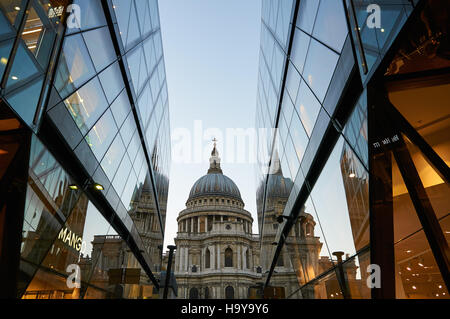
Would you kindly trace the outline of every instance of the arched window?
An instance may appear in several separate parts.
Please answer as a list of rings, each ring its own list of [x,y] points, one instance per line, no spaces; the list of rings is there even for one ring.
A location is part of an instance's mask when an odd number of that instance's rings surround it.
[[[206,248],[205,255],[205,268],[208,268],[206,269],[210,268],[210,252],[208,248]]]
[[[233,252],[231,248],[227,248],[225,251],[225,267],[233,267]]]
[[[209,290],[207,286],[205,289],[205,299],[209,299]]]
[[[191,288],[189,292],[189,299],[199,299],[199,293],[197,288]]]
[[[225,298],[228,299],[234,299],[234,288],[232,286],[228,286],[227,288],[226,286],[225,293]]]

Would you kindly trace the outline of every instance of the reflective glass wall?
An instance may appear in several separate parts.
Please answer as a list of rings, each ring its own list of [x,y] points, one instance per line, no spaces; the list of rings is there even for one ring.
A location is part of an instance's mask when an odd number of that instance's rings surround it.
[[[159,247],[163,242],[169,180],[170,155],[170,129],[167,87],[157,0],[90,0],[58,1],[29,0],[23,1],[1,1],[0,6],[0,73],[5,94],[0,100],[3,106],[12,111],[11,118],[33,130],[30,148],[29,186],[26,191],[18,295],[27,298],[60,298],[148,297],[153,294],[152,283],[157,283],[152,273],[160,269],[162,253]],[[71,263],[81,267],[82,286],[78,291],[69,291],[65,287],[66,269]],[[121,282],[114,271],[124,268],[137,272],[131,281]],[[0,157],[9,154],[2,143]],[[138,286],[126,286],[130,282]]]
[[[262,236],[262,245],[261,258],[265,272],[269,271],[275,256],[282,256],[275,266],[286,264],[285,272],[297,273],[300,282],[299,259],[293,260],[290,256],[307,254],[298,250],[294,244],[284,246],[279,252],[277,247],[284,224],[276,220],[277,216],[290,214],[293,204],[305,182],[305,177],[311,165],[314,154],[333,116],[334,106],[326,101],[332,79],[336,72],[345,43],[349,47],[346,17],[343,5],[340,1],[306,1],[263,1],[262,30],[258,87],[256,124],[259,129],[258,152],[259,158],[257,203],[260,232]],[[315,241],[307,250],[312,252],[312,256],[308,257],[317,269],[320,248],[325,240],[322,235],[316,238],[306,239]],[[313,204],[306,206],[303,214],[311,218],[310,225],[319,225],[317,217],[313,217]],[[305,224],[298,222],[295,234],[299,236]],[[319,270],[310,268],[308,277],[319,275]],[[356,253],[354,247],[340,247],[350,254]],[[276,268],[274,277],[283,270]],[[301,246],[298,240],[304,240],[299,238],[292,241]],[[339,149],[343,153],[343,144]]]
[[[448,102],[447,96],[448,52],[448,4],[444,1],[314,1],[302,0],[293,2],[287,45],[281,41],[278,34],[266,27],[265,19],[281,12],[275,1],[264,1],[256,125],[261,129],[258,142],[259,158],[257,204],[262,249],[261,256],[267,287],[277,287],[277,277],[291,272],[295,273],[299,289],[285,293],[288,298],[338,299],[361,298],[448,298],[449,274],[447,217],[450,206],[447,200],[450,175],[448,164]],[[283,51],[278,78],[267,62],[267,45],[271,40]],[[366,23],[372,12],[366,10],[371,3],[381,8],[381,27],[372,28]],[[374,264],[381,267],[381,288],[376,287],[373,282]],[[374,56],[365,62],[360,57]],[[348,26],[352,26],[354,34],[348,33]],[[360,29],[353,27],[356,20]],[[274,60],[277,54],[269,52]]]

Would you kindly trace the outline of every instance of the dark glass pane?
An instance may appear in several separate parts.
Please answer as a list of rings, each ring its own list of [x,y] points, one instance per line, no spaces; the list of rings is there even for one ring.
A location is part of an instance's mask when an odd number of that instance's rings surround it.
[[[39,74],[39,69],[34,58],[29,51],[21,41],[20,43],[8,78],[7,85],[8,87],[20,85],[38,74]]]
[[[44,80],[42,76],[37,79],[27,84],[19,90],[12,94],[7,96],[7,100],[15,111],[17,112],[26,123],[30,125],[33,121],[36,112],[36,108],[40,97],[43,83]]]

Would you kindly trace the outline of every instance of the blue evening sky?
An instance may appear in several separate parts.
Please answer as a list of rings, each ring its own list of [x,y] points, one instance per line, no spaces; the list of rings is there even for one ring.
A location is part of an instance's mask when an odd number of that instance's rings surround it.
[[[186,128],[194,135],[194,121],[201,120],[203,129],[212,128],[222,129],[224,136],[226,128],[246,128],[254,127],[255,121],[261,18],[261,0],[161,0],[159,6],[169,97],[171,128],[172,132],[178,128]],[[191,188],[195,181],[206,173],[209,166],[208,158],[204,156],[202,163],[194,163],[194,154],[190,163],[173,162],[171,168],[170,184],[167,213],[165,246],[172,243],[177,231],[176,216],[183,210]],[[257,233],[255,169],[253,163],[239,164],[227,164],[222,141],[218,140],[218,147],[221,158],[224,174],[233,179],[239,188],[247,210],[252,213],[254,220],[253,231]],[[205,139],[200,142],[210,153],[213,143]],[[176,146],[179,141],[172,141],[172,147]]]

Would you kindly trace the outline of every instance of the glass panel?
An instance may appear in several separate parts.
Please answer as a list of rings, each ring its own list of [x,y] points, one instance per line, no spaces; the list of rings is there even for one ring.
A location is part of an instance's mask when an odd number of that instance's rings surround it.
[[[116,191],[119,195],[120,196],[123,192],[125,185],[126,182],[130,174],[132,168],[131,163],[127,155],[125,155],[122,160],[122,162],[113,181],[113,185]]]
[[[127,60],[130,73],[133,84],[136,93],[137,95],[139,91],[140,93],[140,88],[143,83],[140,83],[140,72],[144,72],[145,71],[141,69],[141,63],[140,65],[142,54],[142,48],[143,47],[139,46],[137,48],[127,54]],[[143,66],[145,69],[145,64]]]
[[[356,250],[359,251],[369,244],[370,227],[369,226],[369,175],[368,173],[351,148],[347,143],[344,143],[342,152],[340,165],[346,197],[352,232]]]
[[[55,31],[41,5],[39,5],[34,2],[34,6],[31,6],[27,15],[24,28],[21,37],[25,44],[25,45],[32,53],[36,58],[42,68],[46,69],[53,47],[54,41],[56,37]],[[39,14],[35,11],[38,10]]]
[[[126,44],[128,33],[128,28],[131,3],[133,1],[125,0],[113,0],[113,6],[117,20],[120,31],[120,34],[124,48]]]
[[[125,121],[121,129],[120,128],[120,133],[122,137],[123,141],[125,145],[129,145],[131,139],[136,129],[136,122],[135,122],[133,113],[130,113],[128,117]]]
[[[91,57],[97,72],[99,72],[116,59],[116,55],[114,46],[113,46],[108,27],[97,29],[83,33],[83,37],[85,41],[89,51]]]
[[[444,182],[417,147],[410,142],[405,136],[403,136],[413,161],[426,192],[426,193],[435,213],[437,218],[439,219],[449,214],[450,210],[450,185]]]
[[[450,166],[450,141],[448,138],[450,130],[450,117],[449,113],[450,89],[450,84],[440,83],[434,85],[430,85],[412,88],[404,87],[401,86],[397,89],[391,88],[389,94],[389,98],[391,102],[405,118],[417,131],[441,158]]]
[[[339,56],[335,53],[312,38],[303,74],[303,76],[318,98],[320,102],[323,102],[336,66]]]
[[[296,110],[307,133],[309,137],[311,137],[314,126],[319,113],[321,108],[321,106],[319,102],[311,91],[308,87],[305,82],[302,82],[298,93],[297,99]]]
[[[308,138],[302,125],[301,124],[297,114],[294,111],[291,124],[290,129],[295,150],[299,162],[301,162],[305,153],[307,146],[309,142]],[[297,171],[293,172],[292,172],[296,177]]]
[[[120,92],[124,87],[122,75],[118,63],[116,62],[107,68],[106,70],[99,74],[99,78],[105,93],[108,103],[112,103]]]
[[[130,15],[128,29],[127,45],[126,46],[127,49],[132,47],[140,37],[141,36],[137,17],[136,10],[134,3],[134,1],[131,1]]]
[[[317,11],[319,5],[319,1],[315,0],[302,0],[300,3],[297,20],[297,26],[306,32],[310,34],[312,32]]]
[[[336,272],[333,271],[317,280],[303,287],[300,291],[300,299],[343,299],[343,295],[337,278]]]
[[[128,96],[126,90],[123,90],[121,93],[113,103],[110,108],[112,112],[117,125],[120,128],[125,120],[127,116],[130,112],[131,108]]]
[[[36,108],[40,97],[43,83],[44,79],[40,77],[34,81],[27,84],[19,90],[16,90],[14,94],[7,96],[7,100],[12,107],[21,117],[24,121],[30,125],[33,121],[36,112]]]
[[[68,110],[82,133],[86,134],[93,125],[99,118],[106,109],[108,105],[99,82],[97,78],[95,78],[64,101],[67,109]]]
[[[22,5],[23,0],[2,0],[0,3],[0,8],[2,12],[0,12],[0,34],[3,34],[3,32],[7,32],[11,30],[11,25],[15,26],[17,30],[20,19],[23,14],[25,10],[25,6]],[[9,21],[9,24],[6,19],[6,17]]]
[[[125,147],[123,144],[120,134],[117,134],[113,142],[109,148],[102,161],[101,166],[106,174],[110,181],[112,181],[116,173],[117,169],[120,164],[124,154],[125,154]]]
[[[290,58],[296,67],[299,72],[302,73],[304,68],[306,58],[310,42],[310,37],[306,34],[300,30],[296,30],[294,37],[293,45],[291,54]]]
[[[77,21],[81,25],[81,29],[84,30],[91,29],[95,27],[103,26],[107,24],[104,15],[102,6],[100,1],[84,0],[75,0],[72,2],[80,7],[82,13],[80,16],[82,21]],[[79,30],[73,27],[72,29],[67,29],[67,33],[79,31]]]
[[[288,72],[286,83],[286,89],[293,103],[295,103],[296,98],[298,93],[299,86],[301,81],[301,78],[299,74],[295,68],[292,63],[289,63],[289,67]]]
[[[8,41],[0,42],[0,78],[4,77],[3,76],[4,71],[8,62],[10,53],[11,51],[14,40],[6,40]]]
[[[67,38],[64,42],[62,51],[56,75],[55,86],[63,99],[74,91],[94,75],[95,71],[88,52],[80,33]]]
[[[340,251],[351,256],[356,254],[356,243],[360,249],[361,243],[358,236],[352,234],[359,234],[360,229],[353,229],[360,224],[356,221],[359,216],[352,215],[348,208],[355,203],[348,203],[344,186],[344,178],[341,169],[341,162],[342,150],[345,143],[342,136],[337,143],[311,193],[321,226],[326,237],[327,244],[331,253]],[[360,176],[364,182],[365,178],[362,171]],[[328,200],[321,200],[326,197]],[[368,202],[368,198],[365,198],[366,202]]]
[[[7,87],[16,86],[29,80],[35,76],[39,74],[39,69],[34,58],[28,49],[26,49],[24,44],[20,41],[17,51],[9,76],[7,83]]]
[[[347,21],[342,1],[321,1],[314,28],[313,36],[325,43],[338,52],[342,50],[348,31]]]
[[[111,111],[107,110],[97,123],[92,128],[85,138],[86,141],[91,148],[98,161],[101,161],[104,155],[111,143],[118,130],[113,119]]]

